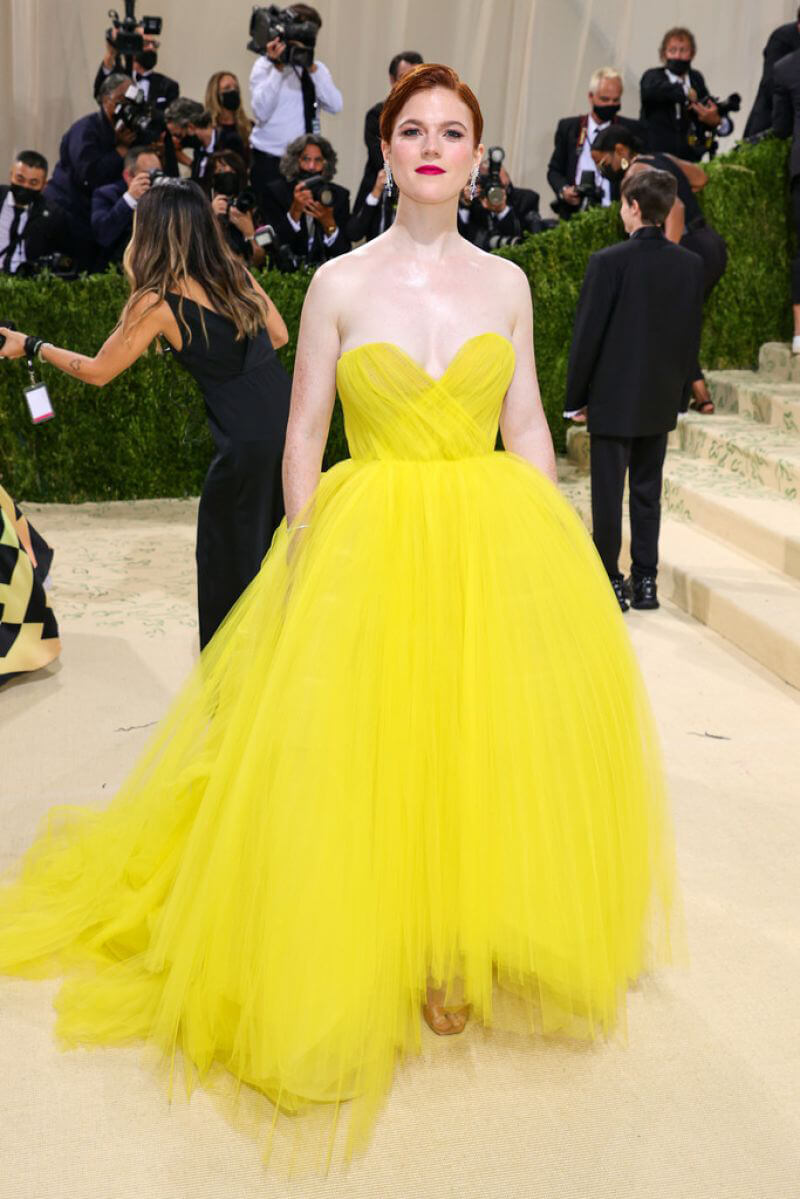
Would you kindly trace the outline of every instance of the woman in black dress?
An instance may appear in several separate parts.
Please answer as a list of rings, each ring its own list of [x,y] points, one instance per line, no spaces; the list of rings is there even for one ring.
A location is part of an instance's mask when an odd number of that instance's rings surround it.
[[[597,135],[592,148],[592,157],[607,177],[620,181],[630,169],[638,170],[648,166],[669,172],[676,179],[677,197],[665,225],[665,234],[670,240],[698,254],[704,265],[704,301],[724,274],[727,264],[727,246],[721,235],[706,221],[696,195],[708,182],[708,176],[701,166],[662,152],[639,153],[641,146],[638,139],[626,126],[612,125]],[[693,381],[691,407],[703,414],[713,414],[714,406],[698,362],[696,375]]]
[[[209,202],[199,186],[187,180],[165,179],[142,197],[136,211],[133,234],[123,262],[132,290],[115,329],[94,358],[53,346],[37,336],[26,339],[26,334],[3,329],[6,339],[0,355],[15,358],[32,351],[48,363],[88,383],[103,386],[137,360],[156,339],[165,339],[177,361],[191,373],[203,392],[210,427],[216,450],[200,498],[197,540],[198,594],[200,641],[202,649],[257,572],[283,514],[281,466],[291,383],[274,350],[289,339],[285,324],[267,295],[225,244]]]

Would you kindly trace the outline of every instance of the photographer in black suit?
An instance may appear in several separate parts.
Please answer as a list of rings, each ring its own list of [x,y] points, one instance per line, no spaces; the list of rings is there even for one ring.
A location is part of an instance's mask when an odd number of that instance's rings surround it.
[[[551,207],[563,219],[568,219],[580,209],[582,197],[577,187],[583,172],[593,171],[596,186],[602,191],[601,206],[608,206],[618,195],[612,185],[597,172],[591,156],[591,148],[598,133],[614,122],[638,130],[638,121],[619,116],[623,86],[622,76],[614,68],[604,67],[595,71],[591,78],[588,93],[590,111],[586,114],[560,119],[556,130],[553,150],[547,170],[547,177],[556,197]]]
[[[697,255],[668,241],[661,229],[675,201],[677,186],[673,175],[650,168],[629,174],[622,184],[621,216],[630,240],[591,255],[577,308],[569,360],[565,417],[586,413],[591,441],[591,478],[593,538],[623,612],[628,608],[628,592],[635,608],[658,608],[656,585],[662,475],[668,432],[674,427],[690,386],[698,354],[703,290],[703,263]],[[626,471],[629,475],[632,571],[627,587],[617,566],[621,543],[622,500]]]
[[[503,164],[504,152],[502,147],[492,146],[480,165],[474,197],[470,195],[470,185],[465,186],[458,208],[458,228],[461,235],[474,244],[487,250],[516,242],[526,233],[537,233],[556,222],[544,222],[539,214],[539,195],[531,189],[515,187]]]
[[[337,166],[337,155],[330,143],[319,135],[305,134],[290,143],[280,163],[281,178],[268,183],[263,195],[263,216],[274,228],[279,239],[303,265],[316,265],[348,252],[351,246],[347,231],[350,210],[348,190],[332,181]]]
[[[155,107],[162,110],[181,94],[178,82],[154,70],[158,57],[159,41],[154,37],[144,33],[142,27],[137,30],[142,37],[142,49],[133,55],[133,80],[143,93],[146,101]],[[101,86],[110,74],[120,72],[123,68],[115,46],[116,30],[111,28],[106,45],[105,54],[97,73],[94,85],[94,96],[98,98]]]
[[[384,101],[380,100],[366,112],[364,124],[364,141],[367,151],[367,160],[353,207],[354,214],[361,209],[368,195],[374,192],[377,177],[384,167],[379,124]],[[390,91],[413,67],[424,62],[423,58],[417,51],[404,51],[395,55],[390,62],[388,69]]]
[[[789,166],[792,210],[798,241],[798,249],[792,263],[792,277],[791,286],[794,324],[793,353],[800,353],[800,48],[780,60],[775,66],[773,72],[773,97],[772,126],[776,136],[783,138],[792,136],[792,142]]]
[[[764,63],[762,76],[756,97],[744,130],[745,139],[772,128],[773,83],[773,75],[774,67],[780,59],[800,48],[800,7],[795,21],[778,27],[770,34],[763,52]]]
[[[23,151],[16,155],[11,168],[9,185],[0,185],[0,273],[26,275],[35,272],[38,263],[43,257],[65,249],[66,223],[62,213],[46,200],[43,193],[47,177],[48,164],[44,156],[35,151]]]
[[[162,165],[159,156],[150,146],[135,146],[125,156],[123,174],[119,180],[96,189],[92,195],[91,222],[93,235],[102,254],[98,262],[98,268],[121,262],[132,233],[134,213],[140,199],[150,189],[150,171],[160,171]]]
[[[716,150],[716,138],[732,134],[733,124],[729,116],[721,113],[717,103],[710,97],[703,75],[691,66],[697,50],[695,36],[686,28],[676,27],[667,31],[658,50],[662,65],[645,71],[640,81],[641,103],[641,121],[645,129],[647,149],[672,154],[690,161],[699,161],[707,151],[712,157]]]
[[[46,201],[63,211],[67,224],[67,251],[74,260],[78,269],[91,271],[102,265],[103,255],[98,251],[91,228],[91,199],[96,188],[118,180],[122,175],[124,158],[136,138],[136,133],[115,120],[114,112],[131,83],[130,78],[112,73],[101,86],[98,101],[101,110],[77,120],[62,137],[58,161],[45,190]]]

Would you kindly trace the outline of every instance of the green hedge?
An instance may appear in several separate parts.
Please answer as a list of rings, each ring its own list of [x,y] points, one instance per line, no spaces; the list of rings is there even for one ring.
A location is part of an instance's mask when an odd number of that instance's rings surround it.
[[[39,427],[31,423],[22,393],[27,379],[23,363],[0,363],[0,480],[19,500],[72,501],[197,494],[212,452],[201,398],[190,378],[169,358],[151,352],[103,390],[89,387],[46,365],[43,370],[58,416]],[[701,198],[707,217],[728,241],[729,266],[707,307],[701,360],[706,367],[753,366],[761,342],[789,337],[791,240],[786,181],[788,143],[773,141],[741,147],[710,165],[710,181]],[[564,446],[564,427],[561,414],[574,309],[589,254],[623,236],[617,209],[594,210],[500,253],[520,264],[530,279],[534,299],[536,352],[543,400],[558,449]],[[68,283],[48,276],[34,281],[0,277],[0,317],[59,344],[93,355],[114,325],[127,292],[121,276],[111,273]],[[271,273],[262,280],[289,326],[290,340],[280,356],[291,371],[302,302],[310,276]],[[340,407],[337,403],[326,455],[328,465],[346,455]]]

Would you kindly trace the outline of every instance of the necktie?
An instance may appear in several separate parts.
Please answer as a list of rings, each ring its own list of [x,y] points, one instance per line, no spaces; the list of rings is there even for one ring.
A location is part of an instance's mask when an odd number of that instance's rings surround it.
[[[316,88],[306,67],[302,67],[300,73],[300,78],[303,101],[305,133],[318,133],[320,126],[317,111]]]
[[[4,252],[2,267],[4,273],[10,274],[12,261],[19,239],[19,226],[21,217],[24,209],[14,206],[13,215],[9,236],[9,240]]]

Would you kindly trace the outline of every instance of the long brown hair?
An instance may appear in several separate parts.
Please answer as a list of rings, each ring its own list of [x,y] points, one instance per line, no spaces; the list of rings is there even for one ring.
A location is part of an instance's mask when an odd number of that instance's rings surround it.
[[[223,77],[229,76],[235,80],[240,94],[240,105],[234,112],[234,125],[246,149],[248,148],[250,135],[254,123],[248,117],[241,102],[241,90],[238,78],[234,72],[225,70],[215,72],[210,78],[207,85],[205,96],[205,107],[210,113],[212,117],[212,122],[215,127],[222,125],[221,114],[230,111],[223,108],[219,98],[219,86]]]
[[[134,318],[130,316],[133,305],[145,295],[155,296],[162,302],[167,291],[182,293],[190,280],[203,287],[214,310],[234,323],[237,340],[257,335],[266,325],[269,312],[265,299],[253,286],[243,264],[226,245],[208,199],[198,184],[186,179],[165,179],[155,184],[140,199],[134,215],[133,233],[123,259],[123,266],[132,292],[120,317],[124,336],[143,319],[145,312]],[[183,314],[182,298],[179,304],[179,319],[190,339],[191,333]]]

